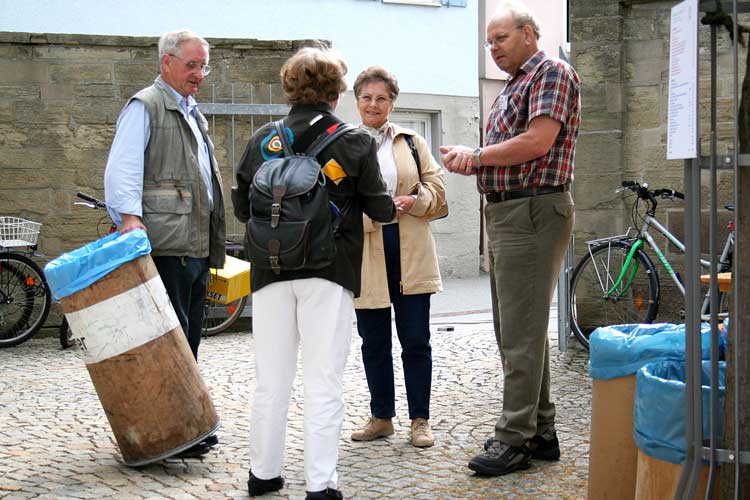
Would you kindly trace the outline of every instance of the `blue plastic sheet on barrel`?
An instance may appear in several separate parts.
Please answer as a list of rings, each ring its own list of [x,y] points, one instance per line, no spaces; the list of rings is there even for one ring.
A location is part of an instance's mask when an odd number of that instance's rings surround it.
[[[590,337],[590,358],[589,365],[591,378],[606,380],[634,374],[647,363],[660,360],[685,360],[685,324],[656,323],[656,324],[636,324],[616,325],[597,328]],[[708,323],[701,323],[702,359],[710,359],[710,327]],[[725,339],[719,341],[725,343]]]
[[[53,296],[56,301],[73,294],[87,287],[123,264],[151,252],[151,246],[145,231],[139,229],[122,234],[114,233],[86,245],[80,248],[64,254],[49,262],[44,269],[47,281]]]
[[[636,387],[634,409],[634,439],[639,450],[654,458],[675,464],[681,464],[685,462],[686,446],[685,411],[686,375],[684,361],[661,361],[647,364],[638,371],[636,378]],[[701,375],[703,414],[703,438],[707,439],[710,435],[710,361],[703,361]],[[718,420],[720,437],[722,431],[725,384],[725,362],[719,362],[719,411]]]

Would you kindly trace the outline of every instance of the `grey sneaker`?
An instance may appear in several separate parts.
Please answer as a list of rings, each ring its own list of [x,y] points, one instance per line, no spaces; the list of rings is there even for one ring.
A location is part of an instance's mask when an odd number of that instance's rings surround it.
[[[532,459],[548,461],[558,461],[560,458],[560,451],[559,442],[555,431],[535,436],[526,443],[531,452]]]
[[[550,433],[546,433],[541,435],[536,435],[527,442],[527,446],[531,452],[531,458],[536,460],[551,461],[558,461],[560,458],[560,452],[559,443],[555,430]],[[489,437],[484,444],[484,449],[487,450],[495,441],[495,437]]]
[[[531,452],[526,445],[518,446],[513,446],[494,440],[485,452],[472,458],[468,465],[469,468],[481,475],[494,476],[504,475],[519,470],[528,469],[530,465]]]

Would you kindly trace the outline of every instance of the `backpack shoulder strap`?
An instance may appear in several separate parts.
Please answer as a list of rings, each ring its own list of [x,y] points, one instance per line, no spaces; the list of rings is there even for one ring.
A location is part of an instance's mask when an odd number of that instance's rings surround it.
[[[291,147],[289,143],[285,128],[283,123],[283,119],[274,122],[274,126],[277,133],[282,144],[283,148],[283,155],[288,157],[289,156],[293,156],[294,152]]]
[[[404,133],[404,138],[410,150],[416,164],[417,169],[419,178],[421,183],[421,162],[419,156],[418,151],[416,147],[412,136]]]
[[[347,133],[352,130],[356,129],[356,127],[347,123],[341,123],[331,134],[322,134],[319,138],[315,140],[306,153],[308,156],[315,157],[323,151],[328,145],[339,137]]]

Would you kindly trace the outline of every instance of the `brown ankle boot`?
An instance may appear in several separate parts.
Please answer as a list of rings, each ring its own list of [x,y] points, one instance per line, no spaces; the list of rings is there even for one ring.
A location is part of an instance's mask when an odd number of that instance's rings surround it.
[[[391,418],[383,419],[375,417],[370,417],[370,418],[363,428],[351,434],[351,439],[354,441],[371,441],[379,438],[391,436],[394,432]]]
[[[434,437],[427,420],[423,418],[417,418],[411,421],[411,444],[416,447],[430,447],[434,445]]]

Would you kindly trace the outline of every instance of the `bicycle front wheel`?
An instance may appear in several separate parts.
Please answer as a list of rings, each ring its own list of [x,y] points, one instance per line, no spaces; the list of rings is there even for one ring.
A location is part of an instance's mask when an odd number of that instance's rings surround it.
[[[627,269],[623,270],[632,245],[624,241],[614,241],[595,246],[583,257],[574,270],[571,280],[571,329],[578,340],[587,350],[589,346],[589,336],[597,327],[618,324],[651,323],[658,313],[660,292],[657,272],[650,258],[639,249],[635,253]],[[624,278],[614,287],[622,273]]]
[[[49,312],[51,301],[51,295],[42,272],[38,265],[25,256],[10,252],[0,253],[0,348],[10,347],[21,343],[32,337],[41,327],[46,319]]]
[[[203,326],[204,333],[208,336],[216,335],[224,331],[234,324],[241,316],[247,301],[247,295],[228,304],[223,304],[206,298],[206,311]]]

